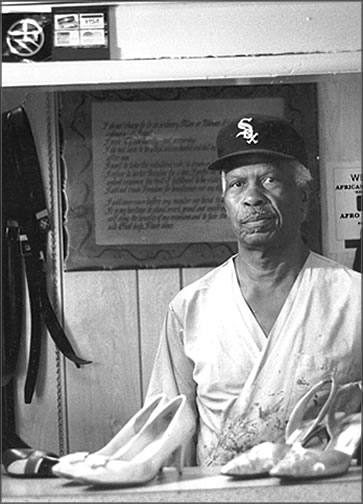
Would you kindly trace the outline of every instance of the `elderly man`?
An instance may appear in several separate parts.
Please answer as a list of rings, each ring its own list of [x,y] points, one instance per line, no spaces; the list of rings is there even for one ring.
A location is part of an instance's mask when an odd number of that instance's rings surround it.
[[[321,379],[332,376],[339,385],[361,378],[360,274],[310,250],[301,236],[301,225],[308,213],[311,177],[306,165],[304,142],[287,121],[247,113],[222,129],[217,138],[218,159],[208,168],[221,171],[222,192],[225,208],[238,242],[238,253],[200,279],[180,291],[170,303],[166,316],[146,399],[164,391],[170,397],[185,393],[197,421],[196,435],[189,447],[187,463],[201,465],[223,464],[236,455],[264,441],[277,441],[284,438],[286,422],[298,399]]]

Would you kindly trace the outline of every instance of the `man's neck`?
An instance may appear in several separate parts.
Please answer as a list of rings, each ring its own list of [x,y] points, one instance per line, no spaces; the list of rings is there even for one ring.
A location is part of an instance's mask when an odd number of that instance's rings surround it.
[[[235,266],[238,282],[243,296],[261,327],[266,336],[268,336],[282,308],[296,279],[304,264],[309,253],[309,249],[302,243],[297,247],[292,247],[272,253],[272,251],[244,250],[240,247],[239,252],[235,259]]]
[[[291,277],[295,278],[303,266],[309,253],[308,247],[303,243],[293,243],[289,247],[263,250],[261,249],[246,249],[239,246],[239,252],[235,259],[236,270],[239,278],[243,283],[246,281],[260,283],[279,283]]]

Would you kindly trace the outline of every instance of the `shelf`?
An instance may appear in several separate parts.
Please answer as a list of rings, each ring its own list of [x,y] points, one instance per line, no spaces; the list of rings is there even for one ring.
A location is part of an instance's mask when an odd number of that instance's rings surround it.
[[[184,83],[208,83],[213,84],[221,81],[225,84],[254,83],[260,80],[277,82],[291,79],[295,80],[334,74],[361,73],[361,51],[347,51],[338,53],[287,54],[264,56],[230,56],[226,57],[139,59],[135,60],[116,60],[16,63],[2,63],[2,88],[36,88],[40,90],[54,90],[83,88],[92,89],[154,85],[176,85]]]

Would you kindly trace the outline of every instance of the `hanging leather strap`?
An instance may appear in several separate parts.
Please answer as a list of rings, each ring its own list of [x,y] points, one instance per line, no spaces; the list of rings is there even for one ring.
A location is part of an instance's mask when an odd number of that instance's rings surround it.
[[[46,204],[45,195],[39,162],[30,125],[27,116],[23,107],[19,107],[7,113],[7,118],[9,138],[13,152],[14,169],[22,186],[19,190],[19,194],[23,199],[23,205],[18,207],[18,211],[21,212],[21,225],[31,245],[32,251],[46,253],[47,235],[50,228],[50,223]]]
[[[31,403],[35,388],[39,367],[43,334],[43,328],[41,312],[40,291],[40,287],[39,276],[26,236],[24,234],[20,236],[23,257],[25,264],[28,288],[31,326],[30,331],[30,344],[28,360],[27,374],[25,384],[24,393],[25,403]]]
[[[36,257],[32,251],[30,243],[24,234],[20,237],[22,245],[22,250],[25,262],[28,282],[32,324],[31,327],[31,339],[26,380],[24,389],[25,403],[31,403],[34,392],[39,368],[41,352],[41,342],[43,334],[42,328],[44,323],[57,347],[68,359],[75,363],[76,367],[87,364],[91,362],[78,357],[74,351],[65,333],[58,320],[48,295],[46,281],[45,263],[40,256]]]
[[[18,203],[13,195],[14,190],[17,186],[17,175],[12,172],[11,168],[14,162],[8,132],[8,125],[3,116],[2,127],[2,213],[1,217],[2,227],[2,254],[1,258],[2,270],[2,293],[1,297],[2,309],[2,324],[1,341],[2,363],[2,387],[7,385],[15,374],[20,346],[23,333],[24,279],[23,263],[20,250],[19,237],[20,230],[17,214]]]
[[[40,286],[40,291],[42,311],[42,317],[56,346],[60,349],[64,356],[71,360],[79,369],[81,364],[82,365],[91,363],[91,361],[83,359],[76,355],[57,318],[50,300],[46,287],[46,279],[44,274]]]
[[[25,388],[25,403],[31,402],[33,395],[40,362],[42,331],[42,323],[44,323],[57,347],[60,351],[78,367],[92,362],[77,356],[62,327],[53,308],[48,295],[46,281],[46,255],[47,235],[50,228],[50,223],[47,211],[40,167],[30,125],[26,114],[22,106],[7,113],[8,132],[13,151],[14,169],[22,183],[22,188],[19,187],[19,196],[22,200],[22,205],[20,209],[21,245],[25,263],[31,309],[31,338],[28,367]]]
[[[23,267],[19,244],[19,225],[17,221],[11,220],[7,220],[6,225],[2,259],[3,263],[2,304],[3,309],[2,326],[2,386],[6,386],[15,373],[21,340],[23,323],[23,304],[24,300],[23,289]]]

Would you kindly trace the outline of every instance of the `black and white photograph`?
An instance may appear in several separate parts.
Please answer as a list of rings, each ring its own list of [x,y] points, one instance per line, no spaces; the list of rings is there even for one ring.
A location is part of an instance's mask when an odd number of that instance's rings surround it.
[[[1,270],[1,391],[2,395],[1,496],[2,503],[251,502],[360,503],[362,494],[361,443],[362,376],[361,285],[362,231],[362,4],[357,1],[122,0],[58,0],[2,1]]]

